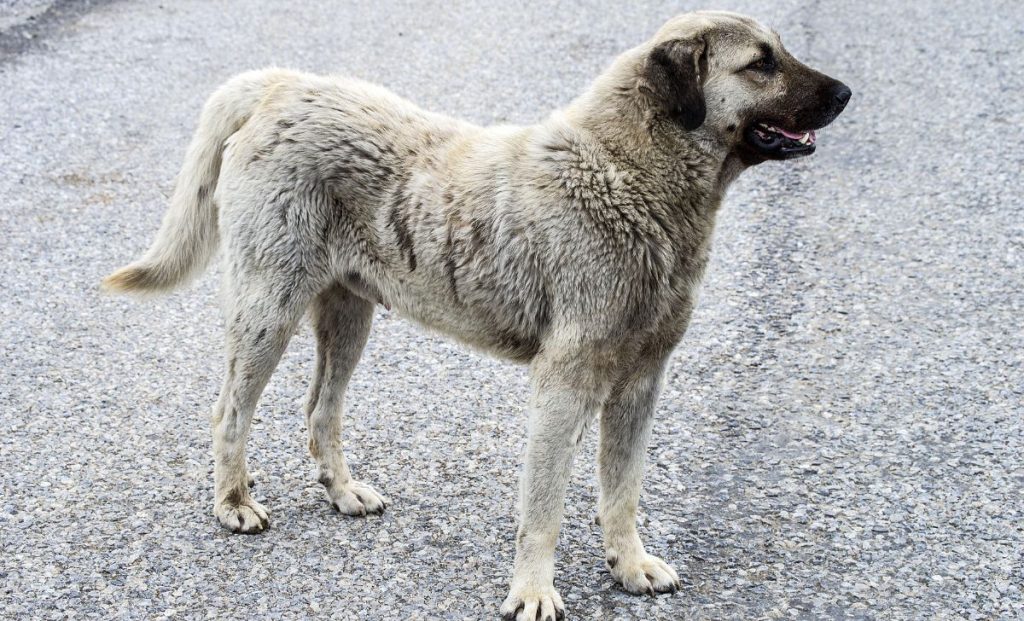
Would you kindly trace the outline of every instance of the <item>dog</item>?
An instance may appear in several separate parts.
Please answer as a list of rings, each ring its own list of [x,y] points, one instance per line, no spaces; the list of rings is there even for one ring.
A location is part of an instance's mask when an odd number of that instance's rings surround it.
[[[645,452],[667,359],[686,330],[707,261],[715,216],[731,181],[752,165],[808,155],[815,150],[816,131],[836,119],[852,95],[849,87],[800,63],[784,49],[777,33],[742,15],[701,11],[675,17],[646,42],[624,53],[576,100],[537,125],[483,127],[428,112],[380,87],[359,80],[270,69],[242,74],[222,85],[206,102],[158,236],[142,259],[107,276],[103,285],[114,292],[162,292],[182,285],[206,266],[218,246],[223,248],[227,373],[212,415],[216,518],[231,531],[254,534],[268,527],[268,512],[251,497],[244,447],[257,400],[302,317],[309,312],[317,341],[316,368],[305,406],[311,453],[330,502],[344,515],[364,515],[385,510],[385,498],[369,484],[353,479],[341,448],[341,408],[346,385],[367,341],[376,304],[476,349],[529,365],[528,434],[512,584],[500,611],[505,619],[563,618],[563,602],[553,586],[554,554],[574,452],[593,418],[600,420],[598,513],[609,571],[627,592],[655,594],[679,588],[677,571],[646,551],[635,526]]]

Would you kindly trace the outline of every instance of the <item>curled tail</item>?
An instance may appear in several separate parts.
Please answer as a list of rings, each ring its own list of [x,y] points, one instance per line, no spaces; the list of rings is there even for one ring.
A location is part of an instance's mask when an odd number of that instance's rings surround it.
[[[217,247],[219,240],[217,207],[213,197],[220,172],[224,142],[247,121],[267,91],[267,86],[281,75],[278,71],[268,70],[241,74],[220,87],[206,102],[201,115],[198,128],[188,149],[184,164],[176,182],[170,205],[154,242],[141,259],[112,273],[103,280],[102,285],[107,291],[132,293],[159,292],[171,290],[197,275],[206,266]]]

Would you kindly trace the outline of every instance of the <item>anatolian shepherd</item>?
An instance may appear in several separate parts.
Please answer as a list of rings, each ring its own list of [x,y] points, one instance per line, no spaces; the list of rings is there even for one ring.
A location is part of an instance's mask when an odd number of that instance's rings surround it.
[[[330,501],[342,514],[363,515],[384,510],[385,499],[369,485],[352,478],[342,451],[340,415],[345,388],[369,334],[375,306],[380,303],[418,323],[497,356],[529,364],[532,388],[514,570],[502,612],[507,619],[561,619],[564,604],[553,586],[555,548],[574,452],[592,419],[600,415],[600,518],[609,570],[629,593],[656,593],[678,589],[678,575],[668,564],[646,552],[635,527],[644,456],[666,360],[686,329],[707,260],[716,213],[729,184],[750,165],[806,155],[815,150],[815,132],[840,114],[852,93],[845,85],[803,65],[784,50],[778,34],[739,14],[704,12],[674,17],[650,40],[624,53],[575,101],[536,126],[484,128],[426,111],[380,87],[362,81],[272,69],[238,75],[213,93],[202,113],[160,232],[144,257],[103,281],[114,292],[158,292],[178,287],[203,270],[218,246],[224,247],[227,369],[212,417],[215,470],[214,514],[227,529],[252,534],[268,527],[268,511],[251,497],[244,446],[256,403],[300,319],[309,309],[318,342],[316,369],[306,404],[310,449]]]

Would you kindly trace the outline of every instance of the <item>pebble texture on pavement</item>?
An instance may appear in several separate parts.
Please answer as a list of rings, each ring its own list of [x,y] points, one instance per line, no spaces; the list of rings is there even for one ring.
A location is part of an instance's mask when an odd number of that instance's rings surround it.
[[[489,2],[104,2],[68,17],[47,18],[29,46],[9,40],[36,31],[21,18],[46,2],[0,1],[0,232],[0,618],[201,618],[491,619],[505,595],[514,547],[514,510],[524,433],[525,369],[487,359],[430,335],[382,309],[348,397],[346,440],[352,470],[391,500],[385,515],[355,520],[334,514],[313,474],[300,406],[312,369],[313,344],[307,328],[298,335],[263,396],[249,445],[256,497],[271,509],[271,530],[259,536],[230,535],[212,517],[212,463],[207,415],[220,385],[222,358],[216,268],[189,289],[143,303],[99,294],[99,278],[140,254],[154,235],[201,104],[214,87],[236,72],[269,65],[351,74],[382,83],[426,107],[485,123],[530,123],[569,101],[618,53],[646,38],[670,15],[703,5],[693,2],[563,2],[525,8]],[[573,619],[1024,619],[1024,187],[1024,6],[1018,3],[748,1],[717,3],[769,22],[798,57],[851,85],[855,98],[809,159],[752,169],[734,186],[720,215],[712,260],[690,332],[674,355],[650,450],[641,520],[648,549],[675,566],[685,582],[681,592],[654,598],[629,596],[616,587],[603,565],[593,462],[596,433],[585,441],[569,491],[555,582]]]
[[[0,33],[10,28],[21,25],[31,26],[46,10],[55,4],[52,0],[0,0]]]

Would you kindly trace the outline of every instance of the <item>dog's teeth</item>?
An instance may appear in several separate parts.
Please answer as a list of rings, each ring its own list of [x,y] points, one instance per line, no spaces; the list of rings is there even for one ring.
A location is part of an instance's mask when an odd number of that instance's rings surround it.
[[[810,142],[810,133],[806,131],[800,139],[799,142],[806,145]]]

